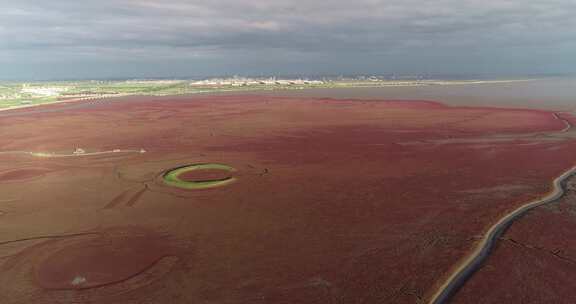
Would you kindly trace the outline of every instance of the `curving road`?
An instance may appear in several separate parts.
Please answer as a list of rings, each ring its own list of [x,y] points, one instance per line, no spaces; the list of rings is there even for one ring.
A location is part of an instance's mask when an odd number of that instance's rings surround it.
[[[567,179],[576,174],[576,165],[555,179],[553,182],[553,190],[543,198],[528,203],[507,214],[491,227],[484,235],[481,241],[474,250],[448,278],[441,286],[428,303],[432,304],[440,304],[447,303],[451,298],[479,268],[485,262],[498,239],[515,220],[527,212],[542,205],[556,201],[564,195]]]
[[[564,129],[559,131],[559,133],[564,133],[568,132],[572,128],[572,124],[568,120],[563,118],[557,113],[553,113],[553,117],[557,120],[558,120],[562,121],[565,125],[565,127]]]

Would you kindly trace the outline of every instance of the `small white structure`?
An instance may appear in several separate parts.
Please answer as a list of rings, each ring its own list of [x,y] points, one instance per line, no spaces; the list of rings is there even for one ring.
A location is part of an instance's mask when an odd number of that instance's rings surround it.
[[[73,280],[71,281],[71,285],[76,286],[80,285],[86,282],[88,280],[84,277],[80,276],[75,276]]]
[[[84,154],[87,152],[84,149],[80,148],[76,148],[76,150],[72,153],[75,155],[79,155]]]

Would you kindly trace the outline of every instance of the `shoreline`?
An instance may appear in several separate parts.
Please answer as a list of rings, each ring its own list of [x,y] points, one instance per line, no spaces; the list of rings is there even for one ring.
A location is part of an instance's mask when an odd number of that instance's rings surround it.
[[[139,96],[148,97],[163,97],[176,96],[205,95],[235,93],[252,93],[278,91],[299,91],[319,89],[349,89],[376,88],[423,87],[446,86],[486,85],[493,84],[499,84],[518,83],[535,81],[543,79],[512,79],[508,80],[456,80],[452,81],[448,80],[404,81],[388,81],[369,83],[371,82],[364,82],[350,83],[344,82],[331,85],[321,86],[297,87],[299,86],[278,88],[271,87],[267,88],[242,88],[238,89],[232,88],[226,88],[193,92],[188,92],[180,94],[155,95],[151,94],[127,94],[108,96],[88,97],[60,100],[36,104],[23,105],[4,108],[0,108],[0,112],[15,110],[34,108],[47,105],[71,103],[94,100],[111,99],[126,97],[135,97]]]
[[[3,112],[13,110],[18,110],[23,109],[34,108],[42,106],[59,104],[70,103],[78,102],[83,101],[96,100],[101,99],[119,97],[117,98],[124,97],[126,96],[113,96],[115,97],[87,98],[70,99],[64,100],[56,100],[56,101],[37,104],[27,105],[18,106],[5,108],[0,108],[0,112]]]

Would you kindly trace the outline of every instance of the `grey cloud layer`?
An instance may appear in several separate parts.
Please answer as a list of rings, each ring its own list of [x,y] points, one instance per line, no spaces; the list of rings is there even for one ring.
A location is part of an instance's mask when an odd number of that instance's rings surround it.
[[[333,58],[356,56],[377,56],[400,54],[415,56],[427,49],[437,53],[487,50],[493,52],[518,47],[537,49],[543,47],[573,48],[576,43],[576,0],[438,0],[434,1],[412,0],[366,0],[346,1],[340,0],[320,1],[286,0],[282,1],[238,0],[187,1],[181,0],[101,0],[97,1],[45,0],[0,1],[0,62],[46,61],[46,55],[56,61],[63,58],[79,60],[122,60],[170,58],[174,59],[231,58],[231,60],[264,56],[305,56]]]

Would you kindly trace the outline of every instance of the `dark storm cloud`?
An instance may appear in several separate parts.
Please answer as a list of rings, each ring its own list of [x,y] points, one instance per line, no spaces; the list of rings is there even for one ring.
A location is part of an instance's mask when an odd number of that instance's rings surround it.
[[[391,67],[400,70],[417,71],[416,63],[433,58],[438,61],[428,69],[457,69],[452,60],[479,60],[489,71],[488,57],[501,60],[521,48],[536,58],[525,57],[525,61],[547,63],[545,57],[553,56],[556,67],[566,60],[565,70],[575,69],[574,62],[570,63],[567,54],[576,50],[576,0],[394,0],[318,1],[286,0],[282,1],[236,0],[187,1],[181,0],[101,0],[97,1],[45,0],[0,1],[0,63],[6,67],[0,71],[2,77],[21,66],[44,66],[69,62],[88,66],[100,62],[113,62],[118,75],[130,70],[128,62],[148,63],[153,66],[166,62],[178,63],[204,73],[210,73],[211,61],[218,61],[221,69],[246,69],[266,73],[269,69],[290,70],[299,64],[308,68],[315,64],[329,65],[343,69],[342,73],[353,72],[343,61],[354,60],[359,69],[364,66],[382,70]],[[495,70],[504,69],[499,62]]]

